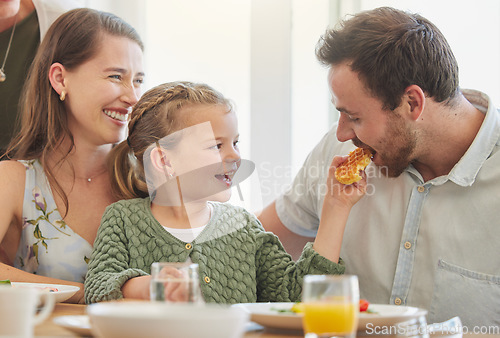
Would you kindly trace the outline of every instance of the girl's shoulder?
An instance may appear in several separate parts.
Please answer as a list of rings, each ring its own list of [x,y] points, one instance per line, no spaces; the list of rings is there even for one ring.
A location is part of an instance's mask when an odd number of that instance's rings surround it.
[[[150,205],[149,198],[133,198],[131,199],[126,199],[117,201],[107,206],[104,215],[105,218],[112,217],[120,217],[134,215],[140,215],[141,218],[147,217],[144,215],[149,215],[151,211],[151,207]]]
[[[240,214],[250,218],[256,218],[255,215],[246,209],[240,206],[234,205],[227,202],[222,203],[220,202],[215,202],[211,201],[210,204],[213,208],[214,211],[216,211],[221,214],[232,214],[230,215]]]
[[[214,212],[213,218],[223,222],[228,222],[235,223],[239,225],[244,225],[261,229],[262,227],[261,223],[253,213],[242,207],[231,204],[230,203],[210,202],[213,208]]]
[[[135,212],[140,210],[144,210],[143,211],[148,209],[150,205],[149,198],[135,198],[133,199],[125,199],[117,201],[113,203],[106,208],[109,210],[127,210],[131,212]]]
[[[104,223],[108,227],[118,226],[119,228],[132,226],[145,223],[142,221],[153,218],[149,204],[149,199],[139,198],[133,199],[126,199],[115,202],[107,206],[101,220],[101,225],[100,229],[103,228]]]

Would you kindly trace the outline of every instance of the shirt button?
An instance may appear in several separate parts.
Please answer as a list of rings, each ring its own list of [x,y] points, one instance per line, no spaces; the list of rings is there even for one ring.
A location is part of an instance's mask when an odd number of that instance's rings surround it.
[[[204,280],[207,284],[210,283],[210,279],[207,275],[206,277],[205,275]]]
[[[397,297],[394,301],[395,305],[401,305],[402,303],[402,302],[401,298]]]
[[[409,241],[406,241],[404,244],[405,249],[410,249],[412,245]]]
[[[187,243],[185,246],[186,249],[189,250],[193,247],[192,246],[190,243]]]
[[[423,186],[418,186],[417,189],[418,192],[423,193],[425,191],[425,187]]]

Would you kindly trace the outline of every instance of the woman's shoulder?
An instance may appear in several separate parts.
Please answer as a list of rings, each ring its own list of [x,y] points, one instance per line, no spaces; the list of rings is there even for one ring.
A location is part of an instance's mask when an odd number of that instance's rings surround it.
[[[0,186],[4,187],[10,185],[19,187],[19,184],[23,184],[21,186],[23,189],[26,175],[26,170],[28,169],[28,165],[24,162],[12,160],[5,160],[0,162]]]
[[[12,213],[16,214],[20,217],[22,210],[24,195],[26,175],[26,168],[23,163],[11,160],[7,160],[3,161],[0,161],[0,204],[2,207],[4,215]]]
[[[17,171],[22,169],[26,170],[27,168],[32,167],[36,160],[2,160],[4,161],[0,161],[0,170],[15,170],[17,167]]]

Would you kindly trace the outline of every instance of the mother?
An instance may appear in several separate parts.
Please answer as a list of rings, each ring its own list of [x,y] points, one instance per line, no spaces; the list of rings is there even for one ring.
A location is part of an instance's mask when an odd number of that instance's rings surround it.
[[[82,303],[84,278],[94,239],[105,207],[116,200],[111,192],[106,163],[106,158],[113,145],[124,138],[129,113],[139,97],[144,74],[142,66],[143,45],[136,31],[129,25],[114,15],[82,7],[65,13],[51,26],[36,55],[23,93],[21,131],[11,142],[6,154],[9,160],[0,162],[0,242],[0,278],[17,281],[79,285],[81,290],[68,301]]]

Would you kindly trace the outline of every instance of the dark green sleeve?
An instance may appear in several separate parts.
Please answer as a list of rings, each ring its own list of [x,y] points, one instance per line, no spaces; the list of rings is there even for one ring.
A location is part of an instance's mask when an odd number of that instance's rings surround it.
[[[84,285],[85,289],[85,300],[87,304],[106,300],[110,300],[123,298],[121,288],[124,283],[131,278],[148,274],[142,270],[129,268],[129,249],[124,225],[128,218],[120,212],[120,208],[113,204],[107,208],[102,218],[100,227],[95,242]]]
[[[337,264],[318,254],[312,247],[313,243],[307,243],[300,258],[297,262],[293,261],[290,255],[287,254],[278,238],[274,234],[262,231],[256,236],[259,244],[256,255],[256,261],[258,265],[257,274],[257,297],[259,302],[291,302],[300,301],[303,277],[308,274],[343,274],[345,270],[345,266],[342,260]]]

